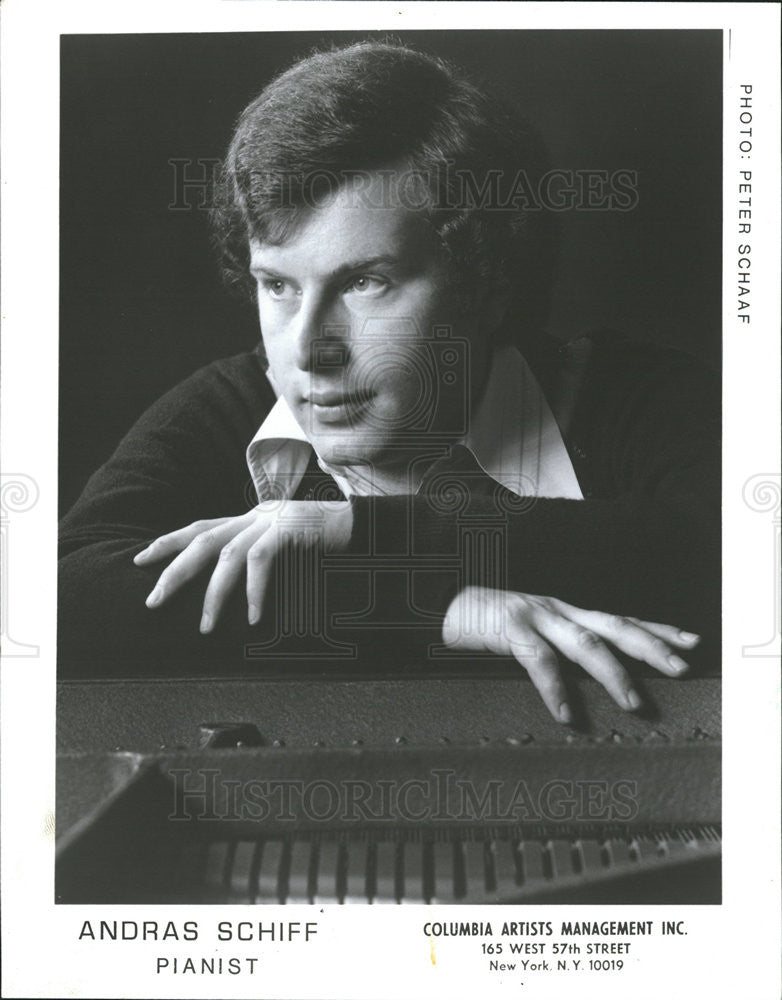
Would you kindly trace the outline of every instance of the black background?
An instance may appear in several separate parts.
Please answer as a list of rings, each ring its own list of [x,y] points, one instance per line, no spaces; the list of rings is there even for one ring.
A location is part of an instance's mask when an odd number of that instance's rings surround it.
[[[180,379],[206,362],[250,348],[259,336],[252,307],[229,296],[222,286],[210,244],[206,212],[170,209],[175,200],[173,158],[221,158],[238,114],[274,74],[324,40],[352,41],[371,36],[363,33],[293,33],[64,36],[62,40],[61,151],[60,503],[63,513],[143,409]],[[454,60],[494,92],[517,104],[544,134],[556,169],[638,170],[640,203],[630,212],[562,212],[562,246],[549,327],[552,334],[565,339],[594,326],[612,326],[639,337],[677,345],[716,361],[720,351],[722,35],[717,31],[498,31],[398,32],[392,37]]]

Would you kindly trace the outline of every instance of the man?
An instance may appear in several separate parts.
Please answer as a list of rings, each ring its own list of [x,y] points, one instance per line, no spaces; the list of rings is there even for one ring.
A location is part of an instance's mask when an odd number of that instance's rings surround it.
[[[363,654],[379,645],[428,654],[433,622],[439,639],[456,651],[512,656],[526,669],[554,717],[566,724],[572,716],[558,657],[580,664],[628,711],[641,707],[640,696],[618,656],[624,654],[672,677],[687,671],[684,658],[717,622],[719,492],[717,392],[691,359],[602,334],[558,350],[541,333],[552,254],[551,220],[528,200],[546,166],[531,131],[444,65],[403,47],[369,43],[312,55],[272,82],[242,114],[226,158],[215,216],[228,278],[253,285],[263,339],[258,351],[216,363],[198,372],[148,411],[89,485],[62,525],[61,652],[70,657],[218,659],[230,670],[252,644],[274,655],[281,624],[292,617]]]

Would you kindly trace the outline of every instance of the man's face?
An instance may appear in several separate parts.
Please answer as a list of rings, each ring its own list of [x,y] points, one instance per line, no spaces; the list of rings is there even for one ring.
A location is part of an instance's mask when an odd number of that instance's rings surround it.
[[[389,182],[376,177],[360,198],[349,186],[309,213],[290,239],[278,246],[251,241],[251,270],[257,282],[260,321],[270,378],[322,459],[336,465],[369,465],[379,470],[399,464],[433,441],[457,440],[467,430],[468,397],[481,387],[486,368],[488,331],[480,310],[460,309],[450,281],[445,252],[427,220],[394,199],[391,207],[381,203]]]

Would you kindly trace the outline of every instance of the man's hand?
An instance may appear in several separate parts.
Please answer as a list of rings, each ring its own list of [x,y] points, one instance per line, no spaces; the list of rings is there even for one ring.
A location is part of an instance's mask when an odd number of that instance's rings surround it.
[[[578,664],[603,685],[619,706],[627,710],[637,710],[641,705],[641,699],[626,671],[610,650],[610,646],[672,677],[681,676],[689,667],[676,651],[693,649],[700,640],[699,636],[665,625],[575,607],[555,598],[467,586],[449,605],[443,627],[443,637],[446,644],[455,649],[493,652],[502,656],[512,656],[525,668],[551,713],[560,723],[570,723],[572,717],[556,653]]]
[[[200,521],[158,538],[133,558],[136,565],[145,565],[176,555],[162,574],[145,602],[151,608],[159,606],[207,567],[215,566],[205,594],[200,629],[204,634],[212,630],[229,595],[245,575],[249,623],[253,625],[259,621],[270,572],[275,558],[285,546],[318,547],[327,552],[344,551],[350,539],[353,521],[352,509],[348,501],[287,501],[266,502],[244,515]]]

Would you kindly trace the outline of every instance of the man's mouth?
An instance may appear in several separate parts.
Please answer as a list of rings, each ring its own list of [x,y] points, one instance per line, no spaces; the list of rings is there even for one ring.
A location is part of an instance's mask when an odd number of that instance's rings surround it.
[[[326,390],[324,391],[312,391],[304,398],[304,402],[309,405],[313,414],[319,422],[332,424],[349,423],[358,416],[366,407],[375,393],[364,391],[365,392],[348,393],[338,390]]]

